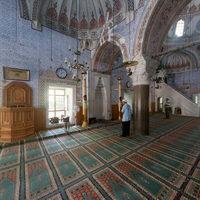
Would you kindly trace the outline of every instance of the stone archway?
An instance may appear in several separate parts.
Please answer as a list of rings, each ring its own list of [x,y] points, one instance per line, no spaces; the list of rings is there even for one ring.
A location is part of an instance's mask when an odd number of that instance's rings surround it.
[[[98,101],[97,96],[102,99],[102,94],[107,101],[104,101],[104,106],[109,106],[106,110],[106,114],[103,115],[106,116],[110,115],[110,119],[118,119],[119,117],[119,102],[120,104],[121,106],[121,100],[119,101],[119,80],[117,79],[121,78],[122,79],[122,83],[124,87],[126,86],[126,82],[128,81],[126,69],[122,67],[122,63],[123,63],[125,58],[126,60],[128,56],[127,54],[125,46],[122,53],[122,46],[115,45],[117,44],[115,43],[106,41],[94,52],[96,52],[94,56],[93,63],[93,69],[91,73],[90,80],[91,89],[93,89],[97,92],[94,94],[90,94],[90,102],[92,103],[90,106],[91,109],[90,112],[95,114],[92,115],[96,118],[95,113],[95,109],[97,109],[96,105]],[[103,88],[105,91],[104,93],[102,89],[96,90],[96,85],[93,85],[100,76],[104,86]],[[102,108],[102,112],[104,112],[103,110]],[[106,94],[106,99],[105,97]],[[93,111],[92,109],[93,106]]]
[[[164,0],[150,0],[146,8],[138,26],[138,30],[136,34],[134,46],[134,51],[133,53],[134,57],[143,56],[147,61],[149,57],[160,52],[162,43],[166,34],[169,30],[176,16],[186,5],[192,1],[193,0],[172,0],[168,1]]]
[[[99,45],[94,53],[93,58],[92,69],[94,69],[96,64],[97,64],[99,60],[103,55],[103,51],[104,53],[105,49],[109,48],[109,45],[112,49],[115,48],[119,49],[122,55],[123,59],[123,61],[127,61],[129,57],[128,52],[128,50],[126,44],[125,39],[123,39],[120,35],[116,34],[116,35],[108,37],[109,38],[101,38]]]
[[[135,39],[133,57],[138,63],[136,67],[131,67],[134,72],[132,77],[134,88],[135,100],[134,104],[135,110],[135,131],[140,133],[149,134],[149,83],[150,85],[149,76],[152,75],[158,63],[151,57],[161,52],[161,47],[166,34],[169,30],[176,16],[191,0],[168,0],[170,1],[162,0],[150,0],[145,8],[145,9],[138,25],[138,30]]]

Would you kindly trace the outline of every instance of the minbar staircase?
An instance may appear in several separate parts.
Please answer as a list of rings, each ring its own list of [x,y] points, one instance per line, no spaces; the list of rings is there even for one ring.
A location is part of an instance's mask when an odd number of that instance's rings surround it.
[[[155,91],[157,99],[159,97],[168,98],[172,99],[172,108],[174,113],[174,109],[177,107],[181,108],[182,115],[186,116],[190,116],[199,117],[200,115],[200,109],[198,105],[199,104],[196,104],[189,98],[182,94],[178,91],[167,84],[166,83],[162,83],[160,86],[160,88]]]

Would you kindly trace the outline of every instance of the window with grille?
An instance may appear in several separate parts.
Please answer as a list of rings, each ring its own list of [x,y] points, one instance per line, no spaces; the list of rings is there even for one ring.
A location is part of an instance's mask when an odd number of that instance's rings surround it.
[[[66,92],[65,88],[51,88],[50,86],[49,91],[49,106],[48,110],[49,118],[56,117],[58,117],[60,119],[65,116],[67,115],[67,111],[69,110],[69,95],[66,94]]]
[[[182,37],[184,33],[184,29],[185,23],[182,19],[178,21],[176,26],[176,30],[175,33],[177,37]]]

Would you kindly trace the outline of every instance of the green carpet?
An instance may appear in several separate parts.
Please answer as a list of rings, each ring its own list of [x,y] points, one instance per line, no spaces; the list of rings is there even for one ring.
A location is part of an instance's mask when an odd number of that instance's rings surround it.
[[[41,132],[37,135],[19,143],[7,144],[3,144],[0,149],[0,200],[30,200],[34,199],[63,200],[73,199],[80,200],[100,200],[104,199],[125,200],[141,200],[150,199],[171,200],[200,199],[200,119],[178,116],[174,116],[170,119],[164,119],[164,115],[158,114],[150,116],[150,136],[137,135],[127,138],[118,137],[121,135],[121,125],[115,123],[104,126],[97,125],[92,128],[84,129],[77,127],[72,127],[70,131],[66,133],[64,128]]]

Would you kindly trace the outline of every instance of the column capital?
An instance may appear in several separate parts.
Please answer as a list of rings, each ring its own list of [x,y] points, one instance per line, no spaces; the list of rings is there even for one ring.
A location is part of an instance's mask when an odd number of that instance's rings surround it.
[[[146,61],[143,56],[139,55],[137,56],[133,59],[139,63],[135,66],[131,66],[133,67],[130,66],[132,73],[131,78],[132,78],[133,86],[138,85],[149,85],[149,74],[147,73],[146,66]]]
[[[149,80],[149,74],[145,71],[141,71],[143,70],[135,72],[134,73],[131,78],[132,78],[133,86],[140,85],[149,85],[150,81]]]

